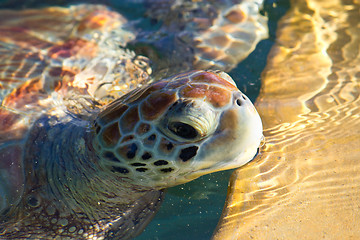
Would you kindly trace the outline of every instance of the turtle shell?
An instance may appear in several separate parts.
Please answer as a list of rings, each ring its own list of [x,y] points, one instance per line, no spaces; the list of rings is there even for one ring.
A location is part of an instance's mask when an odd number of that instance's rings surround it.
[[[5,10],[1,11],[0,28],[0,180],[0,213],[4,213],[10,207],[18,204],[24,191],[25,174],[26,168],[22,159],[34,157],[36,153],[31,153],[35,144],[38,148],[41,143],[35,143],[29,147],[27,139],[30,134],[29,130],[41,116],[58,119],[69,114],[86,117],[90,113],[142,84],[152,81],[149,76],[152,72],[148,59],[128,49],[128,43],[135,40],[135,31],[125,18],[103,6],[97,5],[78,5],[67,8],[51,7],[42,9],[17,11]],[[205,68],[225,65],[230,62],[230,68],[243,58],[230,57],[226,59],[226,53],[239,54],[230,50],[239,46],[232,42],[240,33],[234,30],[238,24],[243,25],[246,14],[236,11],[241,5],[236,5],[231,11],[217,15],[210,21],[208,26],[191,28],[191,21],[182,21],[188,31],[176,28],[169,36],[182,39],[190,46],[186,53],[177,48],[174,56],[179,61],[185,63],[186,68]],[[154,213],[160,204],[162,197],[162,191],[154,191],[137,202],[135,209],[140,215],[149,212]],[[262,38],[264,34],[255,33],[256,38],[250,39],[245,55],[252,50],[257,41]],[[134,216],[133,210],[129,210],[125,218],[116,224],[129,224]],[[38,201],[31,197],[25,200],[30,207],[37,207]],[[160,65],[166,62],[166,67],[174,66],[163,59],[154,59],[161,71]],[[165,19],[166,24],[157,32],[166,31],[173,24]],[[219,44],[219,50],[209,52],[207,45]],[[214,40],[224,33],[227,37],[224,46],[222,40]],[[162,43],[151,36],[149,43]],[[190,33],[191,41],[186,42],[186,33]],[[63,229],[62,223],[58,222],[59,231]],[[142,217],[144,223],[139,225],[145,225],[148,220]],[[141,192],[136,189],[130,189],[134,192]],[[217,26],[214,32],[212,24]],[[169,50],[160,46],[160,50]],[[165,60],[170,58],[165,53]],[[0,223],[7,220],[0,218]],[[132,225],[125,229],[133,229]],[[179,68],[172,68],[179,72]],[[174,12],[181,11],[176,8]],[[69,227],[68,232],[73,232]],[[51,208],[48,213],[52,213]]]
[[[174,1],[152,0],[138,0],[146,5],[146,15],[154,21],[162,23],[159,30],[153,33],[145,32],[146,37],[137,37],[134,41],[140,44],[145,55],[150,56],[152,61],[156,61],[160,68],[166,69],[166,72],[176,73],[188,69],[212,69],[216,70],[229,71],[235,67],[238,63],[244,59],[253,51],[260,40],[267,38],[268,34],[267,21],[267,17],[260,14],[260,10],[264,1],[260,0],[216,0],[200,1],[178,0]],[[156,54],[152,52],[154,48],[161,51],[161,57],[156,58]],[[149,45],[154,46],[149,49]],[[166,61],[161,61],[162,57]],[[145,43],[145,47],[141,45]]]
[[[22,193],[24,178],[22,168],[22,154],[23,142],[30,126],[41,114],[60,116],[68,111],[78,114],[85,114],[87,110],[104,104],[122,95],[147,80],[151,70],[145,57],[136,56],[134,52],[123,48],[127,42],[134,38],[134,34],[126,29],[126,20],[119,14],[109,10],[105,6],[91,5],[79,5],[68,8],[51,7],[42,9],[18,11],[5,10],[1,11],[0,26],[0,132],[0,190],[1,196],[9,196],[4,199],[0,198],[0,210],[17,200]]]

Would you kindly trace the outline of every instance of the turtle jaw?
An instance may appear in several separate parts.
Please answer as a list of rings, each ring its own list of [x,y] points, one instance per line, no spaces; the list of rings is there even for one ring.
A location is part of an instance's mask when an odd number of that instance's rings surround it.
[[[215,172],[237,168],[242,166],[252,160],[256,155],[262,140],[263,140],[263,131],[261,119],[254,106],[246,96],[238,94],[234,94],[234,98],[235,104],[229,109],[225,111],[220,118],[220,121],[216,131],[212,137],[202,144],[192,166],[192,171],[185,176],[188,182],[203,175]]]
[[[236,91],[233,95],[234,104],[221,114],[216,130],[208,138],[196,143],[189,144],[197,147],[197,154],[192,158],[184,162],[177,160],[178,167],[176,171],[159,179],[151,179],[151,185],[161,188],[170,187],[181,184],[186,183],[204,175],[215,172],[237,168],[242,166],[252,160],[257,153],[263,137],[262,129],[262,123],[259,115],[253,105],[247,97]]]
[[[108,105],[97,117],[94,124],[94,131],[95,135],[93,145],[100,159],[99,163],[107,174],[116,177],[122,177],[124,181],[135,185],[157,189],[169,187],[185,183],[205,174],[242,166],[254,157],[262,137],[262,124],[259,116],[250,100],[237,89],[233,80],[223,72],[209,72],[199,71],[184,74],[149,85]]]

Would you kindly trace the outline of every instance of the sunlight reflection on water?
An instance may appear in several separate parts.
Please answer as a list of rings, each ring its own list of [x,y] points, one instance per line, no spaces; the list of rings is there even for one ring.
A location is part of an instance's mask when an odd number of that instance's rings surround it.
[[[359,40],[360,5],[358,1],[343,2],[334,0],[326,1],[309,0],[307,1],[292,1],[292,8],[280,22],[277,37],[277,43],[270,52],[267,66],[262,75],[262,89],[256,105],[262,117],[265,129],[264,133],[267,142],[258,158],[248,165],[236,171],[232,178],[227,207],[213,239],[355,239],[360,237],[359,219],[360,151],[360,125],[359,116],[360,110],[359,77],[360,67]]]

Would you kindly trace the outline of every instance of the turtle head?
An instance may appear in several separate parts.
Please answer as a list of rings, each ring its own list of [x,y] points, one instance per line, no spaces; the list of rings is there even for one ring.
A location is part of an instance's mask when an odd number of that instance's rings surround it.
[[[138,89],[109,104],[100,112],[95,121],[95,136],[93,144],[100,157],[102,167],[111,173],[125,178],[137,185],[159,188],[164,188],[187,182],[208,173],[239,167],[250,161],[256,154],[262,138],[262,125],[260,117],[249,99],[237,89],[233,80],[225,73],[218,71],[193,71],[168,78]]]

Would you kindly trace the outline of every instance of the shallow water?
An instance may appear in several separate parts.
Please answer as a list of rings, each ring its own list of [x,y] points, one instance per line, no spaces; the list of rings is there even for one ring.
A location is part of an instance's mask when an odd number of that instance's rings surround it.
[[[162,206],[158,213],[153,220],[145,230],[143,234],[136,238],[137,240],[154,239],[158,240],[171,238],[175,240],[192,239],[210,239],[217,224],[220,218],[227,192],[228,182],[233,170],[224,172],[214,173],[200,178],[189,183],[169,189],[168,193]],[[269,18],[269,38],[260,42],[254,52],[229,73],[235,80],[240,90],[243,92],[254,102],[259,94],[261,83],[261,73],[265,67],[268,54],[275,41],[275,34],[278,20],[285,13],[289,6],[288,1],[265,1],[264,11]]]
[[[265,129],[266,143],[260,155],[250,164],[236,171],[232,178],[226,209],[213,239],[360,239],[360,228],[358,224],[360,217],[360,180],[359,176],[360,166],[360,80],[360,1],[318,1],[314,0],[302,1],[293,1],[289,11],[279,23],[276,45],[271,50],[267,64],[262,76],[262,89],[256,105],[262,117]]]
[[[143,234],[135,239],[169,239],[169,235],[173,239],[209,239],[211,236],[219,220],[226,197],[228,182],[230,175],[233,171],[227,171],[209,175],[187,184],[169,189],[167,196],[159,212]],[[237,83],[240,89],[254,102],[259,93],[260,87],[260,75],[266,64],[267,55],[274,42],[276,24],[280,16],[284,14],[288,4],[286,1],[266,1],[264,12],[269,16],[270,37],[260,43],[255,51],[234,70],[230,74]],[[19,9],[48,6],[50,4],[39,1],[28,1],[18,0],[14,1],[6,0],[0,0],[0,6],[3,8],[14,8]],[[113,7],[123,14],[126,14],[129,19],[134,19],[144,11],[144,9],[136,9],[131,3],[125,6],[116,1],[106,1],[101,3],[103,3]],[[66,1],[58,0],[51,3],[56,5],[63,6],[72,3],[99,3],[99,1]]]
[[[226,207],[213,239],[356,239],[360,238],[360,229],[357,224],[360,214],[359,166],[360,152],[360,120],[359,97],[360,59],[359,50],[360,22],[359,1],[314,0],[302,1],[293,0],[293,6],[279,24],[279,30],[275,36],[277,22],[288,8],[289,3],[285,1],[266,1],[265,11],[269,18],[270,37],[259,44],[255,52],[229,74],[237,81],[238,87],[254,101],[262,88],[256,104],[264,122],[266,143],[258,157],[250,164],[236,171],[232,176]],[[227,192],[228,180],[232,171],[228,171],[205,176],[188,184],[169,189],[166,199],[158,214],[138,239],[210,239],[219,220]],[[36,1],[3,1],[2,6],[22,8],[33,6]],[[119,3],[105,2],[119,9]],[[70,3],[59,0],[54,3],[60,5]],[[135,17],[141,9],[133,12]],[[126,9],[132,9],[132,5],[128,5]]]

